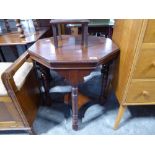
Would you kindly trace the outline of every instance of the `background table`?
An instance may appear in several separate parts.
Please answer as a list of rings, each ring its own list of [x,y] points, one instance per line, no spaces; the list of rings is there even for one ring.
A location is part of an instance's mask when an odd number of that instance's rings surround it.
[[[114,20],[110,19],[90,19],[90,21],[88,25],[89,29],[88,31],[90,35],[94,35],[101,36],[101,35],[110,38],[112,37],[114,22]],[[81,33],[81,25],[79,24],[67,24],[66,26],[66,30],[69,34],[71,30],[71,32],[72,34],[77,35],[75,34]]]
[[[59,48],[55,48],[53,38],[48,38],[39,40],[31,46],[28,50],[29,53],[32,59],[51,69],[58,71],[62,76],[69,80],[72,86],[72,99],[73,121],[73,129],[77,130],[78,128],[78,89],[77,87],[78,83],[83,81],[83,77],[87,75],[92,71],[99,65],[103,65],[104,81],[107,82],[107,78],[108,66],[108,62],[112,60],[117,56],[119,52],[119,48],[113,43],[111,39],[107,38],[91,36],[88,37],[88,48],[84,48],[81,44],[81,40],[80,36],[76,37],[70,36],[71,35],[62,36],[62,39],[58,41],[59,45]],[[106,87],[105,83],[103,86]]]
[[[7,61],[5,57],[5,55],[2,50],[1,48],[4,47],[9,46],[12,50],[14,54],[16,57],[17,59],[19,56],[18,51],[16,46],[19,45],[21,45],[25,47],[25,51],[28,47],[28,45],[32,44],[36,41],[42,37],[44,36],[48,29],[47,28],[43,28],[37,31],[32,31],[31,29],[27,32],[25,34],[26,37],[25,38],[21,38],[19,37],[19,33],[17,31],[8,33],[4,33],[3,35],[0,35],[0,53],[3,60],[3,61]]]

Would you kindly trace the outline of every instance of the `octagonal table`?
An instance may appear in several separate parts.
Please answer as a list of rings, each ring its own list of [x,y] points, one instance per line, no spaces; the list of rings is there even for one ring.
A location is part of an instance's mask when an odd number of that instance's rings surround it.
[[[107,64],[117,56],[119,52],[119,49],[116,44],[114,44],[112,40],[108,38],[99,37],[93,36],[89,36],[88,39],[88,46],[89,47],[85,48],[81,45],[81,40],[80,36],[75,37],[73,36],[68,35],[64,35],[61,37],[63,38],[58,41],[59,45],[59,48],[55,48],[54,43],[53,37],[39,40],[31,46],[28,50],[29,53],[32,59],[51,69],[56,71],[59,73],[68,80],[69,80],[72,86],[72,91],[71,95],[72,99],[72,109],[73,113],[72,120],[72,126],[74,130],[78,130],[78,86],[77,88],[78,83],[83,81],[83,77],[87,75],[92,71],[99,65],[103,65],[102,72],[103,74],[104,72],[104,80],[107,81],[108,71],[108,66]],[[103,87],[107,86],[103,83]]]

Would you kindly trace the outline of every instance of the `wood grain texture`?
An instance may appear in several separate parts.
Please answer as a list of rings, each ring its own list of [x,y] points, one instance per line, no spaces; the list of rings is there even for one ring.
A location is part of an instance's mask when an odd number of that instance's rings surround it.
[[[36,117],[37,111],[39,107],[40,101],[40,97],[39,86],[38,88],[39,84],[38,81],[36,79],[34,72],[34,70],[32,70],[26,80],[26,81],[20,91],[17,92],[16,95],[21,107],[23,112],[24,112],[24,116],[25,115],[30,127],[32,127],[34,120]],[[30,84],[31,82],[31,86]]]
[[[104,59],[112,56],[116,54],[117,55],[119,50],[116,44],[113,43],[111,39],[90,36],[88,39],[88,48],[82,48],[81,44],[80,43],[80,36],[78,37],[62,35],[62,42],[60,39],[58,43],[63,45],[61,47],[57,49],[54,47],[53,38],[42,39],[37,41],[36,43],[29,48],[29,52],[31,56],[35,56],[39,59],[40,58],[44,60],[50,64],[53,64],[50,66],[57,64],[57,66],[54,66],[55,68],[60,66],[60,68],[62,68],[61,64],[65,65],[66,64],[70,63],[71,64],[86,64],[91,63],[93,67],[93,65],[105,61]],[[73,66],[70,67],[73,68]]]
[[[119,46],[120,50],[120,55],[116,63],[116,68],[113,83],[113,87],[115,91],[117,97],[121,105],[121,103],[122,103],[128,80],[128,79],[130,75],[130,71],[134,60],[135,52],[137,45],[137,44],[139,37],[139,33],[140,33],[143,21],[144,20],[116,20],[116,26],[115,24],[112,40]]]

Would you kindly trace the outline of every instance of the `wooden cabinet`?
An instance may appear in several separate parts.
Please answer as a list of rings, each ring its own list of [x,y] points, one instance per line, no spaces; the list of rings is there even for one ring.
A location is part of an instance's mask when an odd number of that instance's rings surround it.
[[[119,58],[117,62],[115,73],[113,81],[113,87],[117,98],[120,104],[118,115],[115,122],[114,128],[117,128],[123,114],[127,106],[132,105],[146,105],[155,104],[155,47],[155,20],[146,20],[140,19],[142,20],[116,20],[116,25],[115,25],[112,39],[120,48],[120,54]]]

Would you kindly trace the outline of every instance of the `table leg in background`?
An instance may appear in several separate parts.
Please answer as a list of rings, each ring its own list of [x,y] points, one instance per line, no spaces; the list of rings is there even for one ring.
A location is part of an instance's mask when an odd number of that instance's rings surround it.
[[[52,24],[53,33],[54,43],[55,47],[58,48],[58,41],[57,37],[56,24]]]
[[[82,24],[82,44],[84,47],[85,48],[89,47],[88,46],[88,24]]]
[[[72,86],[72,93],[71,91],[72,97],[72,127],[74,130],[78,130],[78,90],[77,86]]]
[[[19,55],[18,51],[17,46],[10,46],[11,49],[13,53],[17,60],[18,57],[19,59]]]

